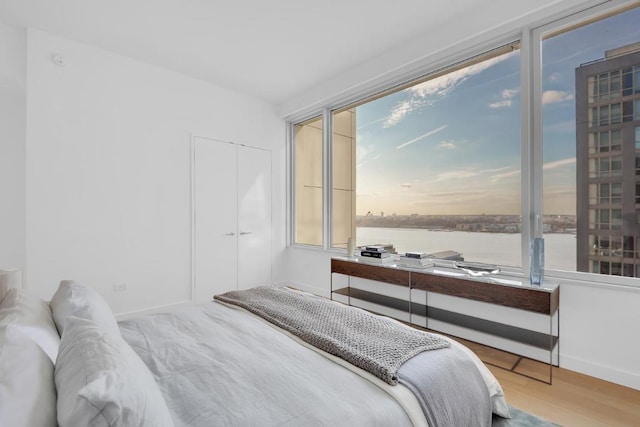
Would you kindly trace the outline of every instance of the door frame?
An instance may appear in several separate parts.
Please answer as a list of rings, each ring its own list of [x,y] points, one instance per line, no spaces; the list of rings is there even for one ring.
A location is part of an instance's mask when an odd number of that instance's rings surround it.
[[[206,136],[199,133],[190,132],[190,166],[189,170],[190,174],[190,262],[190,301],[195,303],[196,291],[196,281],[195,277],[196,265],[196,239],[195,234],[196,230],[195,223],[196,210],[195,189],[195,166],[196,162],[195,155],[195,141],[197,138],[204,139],[214,142],[225,143],[271,152],[272,150],[264,148]],[[270,230],[271,236],[271,245],[273,245],[273,200],[271,200],[270,214],[271,218]],[[273,164],[271,168],[270,184],[273,192]],[[273,263],[273,253],[270,252],[271,263]],[[272,264],[271,273],[271,280],[273,277]],[[272,198],[274,193],[271,193]]]

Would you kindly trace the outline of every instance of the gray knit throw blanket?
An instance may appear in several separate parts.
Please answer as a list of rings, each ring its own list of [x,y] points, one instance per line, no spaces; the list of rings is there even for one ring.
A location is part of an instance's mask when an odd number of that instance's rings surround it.
[[[354,365],[371,373],[391,385],[397,384],[398,380],[396,374],[401,365],[414,356],[424,351],[449,347],[449,342],[434,335],[407,327],[395,321],[319,297],[304,294],[283,288],[259,287],[247,290],[229,292],[213,297],[220,301],[239,306],[259,316],[316,347],[333,355],[340,357]]]

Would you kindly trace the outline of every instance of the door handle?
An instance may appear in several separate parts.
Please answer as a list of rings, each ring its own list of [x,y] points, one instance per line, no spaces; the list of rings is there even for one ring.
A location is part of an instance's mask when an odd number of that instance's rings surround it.
[[[226,236],[233,236],[236,234],[233,232],[229,232],[227,233],[223,234]]]
[[[245,231],[242,231],[238,234],[243,235],[253,234],[251,233],[253,232],[247,231],[249,232]]]

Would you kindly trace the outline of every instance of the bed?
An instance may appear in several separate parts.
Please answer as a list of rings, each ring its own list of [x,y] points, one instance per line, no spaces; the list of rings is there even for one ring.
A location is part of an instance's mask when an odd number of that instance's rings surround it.
[[[441,346],[413,355],[388,377],[368,368],[372,360],[351,364],[330,347],[318,348],[310,343],[307,332],[299,336],[300,325],[291,327],[262,317],[249,307],[227,299],[183,307],[169,312],[142,316],[117,323],[107,303],[91,287],[65,280],[48,304],[22,290],[11,290],[0,302],[0,426],[73,426],[96,425],[121,426],[252,426],[388,426],[491,425],[492,413],[508,418],[508,408],[499,384],[486,367],[466,347],[445,337],[435,336]],[[269,287],[249,291],[273,293],[308,304],[328,304],[328,309],[348,310],[347,315],[358,317],[372,316],[364,311],[291,289]],[[373,316],[387,327],[416,331],[391,319]],[[295,320],[305,316],[286,306],[281,311]]]

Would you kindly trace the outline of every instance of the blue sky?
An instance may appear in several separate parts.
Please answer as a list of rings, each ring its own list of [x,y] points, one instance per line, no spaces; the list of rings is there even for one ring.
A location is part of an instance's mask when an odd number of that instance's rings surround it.
[[[357,107],[357,213],[392,214],[520,214],[520,53],[515,51],[451,73]],[[575,107],[574,84],[575,68],[584,63],[603,58],[605,50],[640,41],[640,8],[624,13],[543,41],[544,213],[575,214]]]

